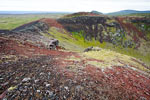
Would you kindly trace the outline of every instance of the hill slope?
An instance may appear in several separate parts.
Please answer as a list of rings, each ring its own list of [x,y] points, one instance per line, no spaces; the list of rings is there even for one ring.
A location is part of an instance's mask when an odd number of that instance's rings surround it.
[[[1,36],[1,40],[6,42],[1,46],[0,54],[1,54],[0,58],[0,62],[1,82],[1,93],[0,98],[15,99],[41,99],[45,98],[56,99],[89,99],[87,98],[95,99],[99,99],[103,100],[110,99],[118,100],[119,99],[137,99],[139,98],[150,99],[150,95],[149,94],[150,90],[149,85],[150,81],[150,77],[149,75],[150,69],[142,63],[134,58],[114,52],[108,50],[102,49],[99,51],[94,51],[82,53],[71,52],[65,51],[56,51],[45,49],[40,48],[28,42],[23,43],[18,40],[3,38]],[[7,67],[7,70],[4,68]]]
[[[150,11],[143,11],[131,10],[123,10],[121,11],[109,13],[106,14],[109,15],[118,16],[123,15],[133,14],[144,13],[150,13]]]
[[[83,15],[83,12],[82,15],[78,14],[66,16],[62,18],[56,20],[56,19],[45,18],[22,25],[10,31],[0,31],[0,73],[2,73],[0,76],[0,99],[36,99],[48,99],[57,100],[55,99],[66,100],[91,99],[94,100],[106,100],[143,99],[150,99],[150,89],[149,85],[150,81],[150,67],[141,61],[139,59],[110,50],[114,48],[119,48],[120,44],[123,45],[125,41],[133,40],[131,42],[142,45],[135,45],[136,49],[142,48],[143,43],[148,43],[149,39],[147,35],[145,35],[149,33],[149,28],[147,28],[149,24],[145,19],[137,18],[129,18],[119,17],[111,18],[107,16],[97,15]],[[52,39],[59,39],[59,44],[55,49],[51,49],[48,47]],[[121,52],[130,49],[134,50],[134,45],[128,45],[127,43],[127,47],[120,48]],[[142,23],[145,26],[144,29],[140,29],[142,27],[138,25]],[[94,46],[93,48],[91,47],[85,50],[88,46]],[[140,30],[142,30],[146,33],[141,32]]]

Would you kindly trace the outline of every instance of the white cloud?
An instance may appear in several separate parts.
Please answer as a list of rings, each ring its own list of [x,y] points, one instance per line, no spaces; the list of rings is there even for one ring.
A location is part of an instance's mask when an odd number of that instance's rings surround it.
[[[22,11],[20,10],[27,11],[61,11],[68,11],[72,12],[73,11],[86,11],[97,10],[101,12],[109,12],[122,10],[127,9],[144,10],[150,10],[150,0],[0,0],[0,10],[13,10]]]

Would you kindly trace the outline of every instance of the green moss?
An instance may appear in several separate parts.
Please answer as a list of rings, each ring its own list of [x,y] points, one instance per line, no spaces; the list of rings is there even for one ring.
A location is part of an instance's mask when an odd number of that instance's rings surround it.
[[[108,21],[105,23],[111,23],[116,22],[116,20],[112,18],[105,21]]]
[[[95,66],[101,68],[105,68],[113,66],[124,66],[124,64],[132,65],[138,69],[145,71],[147,71],[148,73],[149,69],[145,68],[141,63],[135,62],[136,61],[130,59],[133,59],[138,60],[134,58],[133,57],[118,53],[114,51],[106,49],[102,49],[99,51],[92,51],[83,53],[84,57],[86,58],[90,58],[94,59],[101,60],[101,62],[95,61],[88,61],[87,63]]]
[[[49,34],[41,33],[43,35],[50,38],[55,38],[59,40],[60,41],[60,45],[66,48],[67,49],[74,51],[82,51],[86,48],[90,46],[98,46],[102,48],[103,48],[107,45],[106,44],[105,42],[101,43],[98,41],[94,40],[94,38],[90,41],[85,40],[83,35],[83,31],[79,32],[80,33],[75,32],[71,33],[71,34],[61,29],[61,30],[54,27],[51,27],[49,30]],[[53,36],[55,37],[52,37]]]
[[[131,56],[141,60],[149,66],[150,66],[150,53],[146,53],[145,55],[139,52],[139,51],[132,48],[124,48],[121,46],[113,46],[112,44],[108,43],[107,42],[107,46],[105,46],[106,49],[110,49],[114,51],[119,52],[119,53]]]

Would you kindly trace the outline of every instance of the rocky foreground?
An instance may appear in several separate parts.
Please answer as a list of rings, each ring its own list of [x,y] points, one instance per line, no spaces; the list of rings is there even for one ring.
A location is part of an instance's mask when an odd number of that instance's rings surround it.
[[[6,38],[1,38],[2,41],[5,41],[5,43],[0,45],[1,46],[0,53],[1,54],[0,59],[0,96],[1,100],[150,100],[150,83],[149,68],[134,59],[134,60],[129,57],[109,51],[103,50],[95,51],[91,51],[83,53],[78,53],[66,51],[56,51],[39,48],[28,43],[17,42],[17,40],[10,40],[12,39],[7,40]]]

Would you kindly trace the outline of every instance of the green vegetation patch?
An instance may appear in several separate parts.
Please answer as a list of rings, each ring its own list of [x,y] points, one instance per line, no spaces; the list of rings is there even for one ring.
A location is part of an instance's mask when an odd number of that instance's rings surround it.
[[[90,46],[96,46],[105,47],[105,42],[101,43],[98,41],[96,41],[93,39],[90,41],[85,40],[83,36],[83,33],[81,32],[75,32],[69,33],[62,29],[54,28],[56,27],[52,27],[49,29],[49,33],[48,34],[42,33],[42,35],[43,35],[50,38],[55,38],[59,40],[60,42],[60,46],[61,46],[67,49],[74,51],[84,51],[84,49]]]
[[[119,53],[134,57],[142,61],[149,66],[150,66],[150,53],[146,53],[144,54],[137,50],[132,48],[124,48],[121,46],[113,46],[112,44],[108,43],[107,44],[106,49],[111,49],[109,50],[115,51]]]
[[[94,51],[86,52],[83,54],[85,58],[91,58],[101,60],[105,62],[97,62],[93,61],[88,63],[96,66],[100,68],[105,68],[113,66],[124,66],[129,65],[131,68],[131,65],[138,69],[148,72],[150,71],[150,70],[144,67],[143,65],[136,62],[130,59],[134,58],[130,56],[129,56],[119,53],[117,53],[117,52],[106,49],[102,49],[101,51]],[[135,57],[134,59],[136,59]]]
[[[36,15],[28,14],[24,14],[22,15],[0,15],[0,29],[6,29],[11,30],[17,27],[30,22],[38,20],[42,18],[59,18],[63,16],[65,14],[34,14]]]

